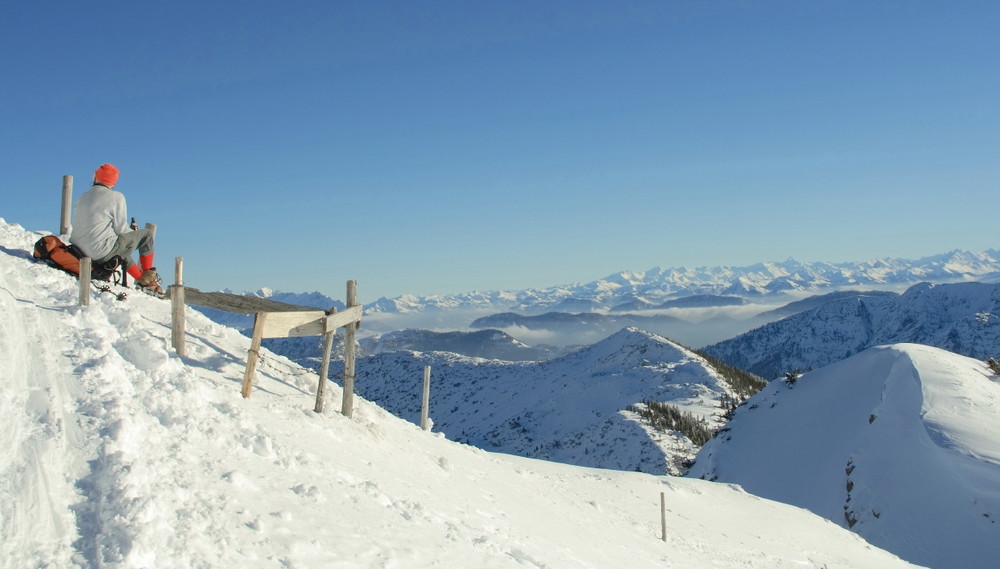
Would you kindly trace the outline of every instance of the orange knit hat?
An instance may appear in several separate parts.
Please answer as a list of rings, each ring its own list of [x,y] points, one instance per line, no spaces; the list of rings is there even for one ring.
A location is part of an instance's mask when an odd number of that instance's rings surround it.
[[[119,170],[114,166],[110,164],[103,164],[95,171],[94,182],[111,187],[116,184],[119,176]]]

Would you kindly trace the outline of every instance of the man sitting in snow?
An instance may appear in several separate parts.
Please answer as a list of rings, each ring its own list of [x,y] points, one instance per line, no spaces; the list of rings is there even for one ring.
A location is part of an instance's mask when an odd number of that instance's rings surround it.
[[[152,230],[130,228],[126,214],[126,200],[122,193],[113,189],[119,177],[119,170],[111,164],[102,164],[95,172],[93,186],[77,199],[70,241],[97,264],[102,263],[115,256],[122,257],[127,273],[132,276],[138,285],[158,294],[164,294],[159,284],[160,280],[153,264],[154,254],[154,236]],[[140,266],[135,264],[131,254],[138,249]]]

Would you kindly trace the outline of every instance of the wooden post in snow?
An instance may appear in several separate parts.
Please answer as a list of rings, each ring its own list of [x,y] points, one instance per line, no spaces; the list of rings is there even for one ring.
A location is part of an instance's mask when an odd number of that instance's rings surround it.
[[[178,355],[185,356],[185,334],[186,330],[185,321],[185,298],[183,282],[183,261],[182,257],[175,257],[175,284],[170,287],[171,305],[171,339],[172,345]]]
[[[329,368],[333,339],[336,333],[335,329],[327,331],[324,335],[324,339],[322,351],[323,356],[322,363],[320,368],[314,412],[319,413],[323,411],[325,403],[325,395],[326,385],[328,381]],[[330,314],[336,313],[336,308],[331,308]]]
[[[65,236],[69,235],[71,228],[71,214],[73,186],[73,176],[69,175],[63,175],[60,227],[60,235]]]
[[[345,325],[345,343],[342,408],[342,414],[348,417],[353,417],[353,406],[355,374],[355,340],[358,323],[354,322]],[[358,305],[357,298],[357,281],[351,280],[347,282],[346,302],[348,310]]]
[[[665,493],[661,491],[660,496],[660,502],[661,524],[661,537],[662,541],[666,542],[667,540],[666,517],[665,498]]]
[[[422,404],[420,426],[425,431],[430,430],[429,409],[430,380],[431,374],[431,366],[425,366],[424,369],[423,383]]]
[[[88,306],[90,301],[91,272],[92,260],[90,257],[82,257],[80,261],[79,288],[79,306]]]
[[[243,382],[241,393],[244,398],[249,398],[252,388],[253,378],[255,371],[264,331],[264,326],[269,313],[265,312],[259,312],[255,314],[252,340],[248,355],[248,360]]]

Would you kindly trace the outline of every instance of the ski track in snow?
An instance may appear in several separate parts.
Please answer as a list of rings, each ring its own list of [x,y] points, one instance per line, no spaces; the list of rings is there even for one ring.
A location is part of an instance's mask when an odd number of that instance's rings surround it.
[[[32,301],[15,297],[5,285],[0,294],[0,318],[5,324],[6,331],[0,338],[0,358],[11,373],[3,381],[10,389],[4,389],[0,414],[13,419],[3,431],[3,448],[13,450],[4,454],[2,471],[7,474],[0,489],[0,499],[11,506],[0,521],[4,530],[0,558],[7,559],[14,566],[66,566],[72,549],[70,539],[75,521],[62,497],[73,494],[72,480],[57,474],[79,470],[79,465],[69,464],[86,441],[73,415],[75,395],[72,382],[50,383],[49,377],[69,377],[70,363],[59,353],[60,346],[71,345],[55,323],[57,314],[49,307],[32,306]],[[34,331],[51,329],[54,333],[46,342]],[[8,549],[7,544],[31,543],[31,548]]]

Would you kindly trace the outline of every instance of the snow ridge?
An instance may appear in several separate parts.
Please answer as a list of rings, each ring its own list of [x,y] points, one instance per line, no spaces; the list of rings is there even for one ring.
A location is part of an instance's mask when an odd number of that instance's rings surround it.
[[[802,376],[793,385],[777,380],[744,404],[723,432],[704,446],[689,476],[739,484],[752,493],[807,508],[916,563],[937,568],[993,568],[1000,551],[1000,457],[996,437],[1000,436],[1000,382],[982,362],[918,344],[898,344],[869,349],[853,357]]]

